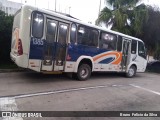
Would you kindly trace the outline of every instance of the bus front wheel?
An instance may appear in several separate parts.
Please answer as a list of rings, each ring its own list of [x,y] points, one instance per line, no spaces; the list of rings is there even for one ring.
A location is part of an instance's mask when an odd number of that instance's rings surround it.
[[[76,75],[78,80],[83,81],[88,79],[91,75],[91,67],[87,64],[81,64],[79,67]]]
[[[136,67],[132,65],[129,69],[127,73],[126,72],[126,77],[132,78],[133,77],[136,75]]]

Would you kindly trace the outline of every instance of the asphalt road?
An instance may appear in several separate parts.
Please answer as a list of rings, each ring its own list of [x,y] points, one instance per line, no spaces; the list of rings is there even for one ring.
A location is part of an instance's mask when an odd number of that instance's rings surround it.
[[[0,110],[3,111],[65,111],[160,111],[160,74],[142,73],[137,74],[134,78],[125,78],[122,74],[110,73],[94,73],[91,78],[87,81],[77,81],[72,79],[65,75],[45,75],[37,73],[25,72],[18,73],[0,73]],[[121,117],[117,118],[113,117],[89,117],[85,118],[77,117],[56,117],[54,118],[35,118],[34,120],[68,120],[93,120],[91,119],[98,120],[96,119],[105,120],[129,120],[159,120],[160,118],[154,117]],[[10,119],[0,118],[0,120],[31,120],[34,118],[18,118],[14,118]]]

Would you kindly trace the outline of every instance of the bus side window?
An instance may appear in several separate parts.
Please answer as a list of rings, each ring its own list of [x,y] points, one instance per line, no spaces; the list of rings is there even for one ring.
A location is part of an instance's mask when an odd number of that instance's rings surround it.
[[[87,45],[92,46],[93,46],[97,47],[98,45],[98,31],[93,29],[92,31],[90,28],[89,40],[89,44]]]
[[[109,33],[106,33],[102,32],[101,37],[100,44],[100,48],[111,50],[116,50],[117,36]]]
[[[132,54],[136,54],[137,52],[137,41],[136,40],[132,40],[131,48],[131,52]]]
[[[142,42],[138,41],[138,55],[146,59],[146,54],[144,44]]]
[[[121,36],[118,36],[117,49],[117,51],[121,52],[122,50],[122,41],[123,41]]]
[[[38,38],[42,38],[43,37],[43,33],[44,19],[43,14],[35,12],[33,14],[33,18],[32,29],[32,33],[33,37]]]
[[[70,42],[74,44],[76,41],[76,35],[77,29],[76,24],[72,24],[71,30],[70,33]]]
[[[87,35],[86,30],[85,28],[80,26],[78,29],[78,44],[81,44],[86,45],[86,39],[87,41],[86,35],[87,37],[86,33]]]
[[[55,38],[56,34],[55,36],[56,32],[57,26],[55,22],[49,21],[47,23],[47,29],[46,38],[47,42],[52,43],[55,41]]]
[[[98,30],[90,28],[91,27],[80,26],[78,29],[78,44],[80,44],[84,45],[97,47],[98,45]]]

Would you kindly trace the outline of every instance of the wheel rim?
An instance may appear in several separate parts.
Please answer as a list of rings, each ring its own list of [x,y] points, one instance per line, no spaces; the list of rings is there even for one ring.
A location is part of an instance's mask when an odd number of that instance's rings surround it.
[[[80,74],[82,78],[86,78],[87,77],[89,72],[88,69],[85,68],[81,70]]]
[[[129,76],[133,76],[135,73],[134,68],[131,67],[128,72]]]

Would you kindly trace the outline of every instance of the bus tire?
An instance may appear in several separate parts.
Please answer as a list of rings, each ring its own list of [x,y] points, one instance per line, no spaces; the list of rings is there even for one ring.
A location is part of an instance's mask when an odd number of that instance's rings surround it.
[[[79,66],[76,76],[77,74],[77,80],[83,81],[88,79],[91,75],[91,67],[87,64],[82,64]]]
[[[127,73],[126,72],[126,77],[131,78],[135,76],[136,74],[136,67],[132,65],[129,69]]]

